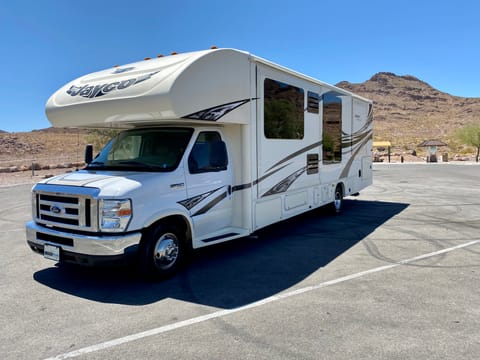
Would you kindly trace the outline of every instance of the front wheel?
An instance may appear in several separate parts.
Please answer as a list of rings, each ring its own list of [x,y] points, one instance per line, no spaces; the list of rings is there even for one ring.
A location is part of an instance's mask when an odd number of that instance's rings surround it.
[[[186,254],[185,238],[181,231],[176,226],[164,224],[160,224],[150,229],[145,233],[140,246],[139,267],[141,273],[144,277],[152,279],[158,279],[165,278],[172,275],[177,272],[185,260]]]

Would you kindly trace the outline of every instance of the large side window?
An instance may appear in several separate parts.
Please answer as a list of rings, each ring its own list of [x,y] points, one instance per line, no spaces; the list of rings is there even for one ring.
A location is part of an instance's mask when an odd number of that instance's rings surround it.
[[[197,173],[214,172],[226,170],[228,165],[228,157],[225,143],[222,141],[219,133],[214,131],[208,131],[200,133],[193,147],[188,159],[189,172],[193,174]]]
[[[303,139],[304,135],[304,90],[297,87],[267,78],[264,82],[264,133],[266,138],[275,139]]]
[[[340,94],[333,91],[323,94],[322,98],[323,102],[323,162],[327,164],[341,162],[342,158],[342,99]]]

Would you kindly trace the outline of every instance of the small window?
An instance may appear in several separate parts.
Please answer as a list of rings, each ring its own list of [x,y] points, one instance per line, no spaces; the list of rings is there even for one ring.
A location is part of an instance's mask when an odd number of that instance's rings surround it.
[[[323,103],[323,162],[327,164],[341,162],[342,158],[342,101],[341,94],[334,92],[329,92],[322,95]]]
[[[304,90],[300,88],[277,81],[269,79],[265,79],[264,84],[264,133],[266,138],[275,139],[303,139],[304,135]]]
[[[189,170],[191,174],[210,172],[216,172],[226,170],[228,163],[228,157],[225,144],[221,139],[219,132],[201,132],[199,135],[193,147],[188,159]]]
[[[319,102],[320,98],[319,94],[309,91],[308,90],[307,97],[307,110],[308,112],[318,114],[319,112]]]

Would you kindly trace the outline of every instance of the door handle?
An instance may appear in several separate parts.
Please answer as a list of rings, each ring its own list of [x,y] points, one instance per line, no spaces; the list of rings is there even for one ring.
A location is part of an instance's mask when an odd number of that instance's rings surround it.
[[[174,184],[171,184],[170,187],[172,189],[179,189],[184,187],[186,185],[183,183],[178,183]]]

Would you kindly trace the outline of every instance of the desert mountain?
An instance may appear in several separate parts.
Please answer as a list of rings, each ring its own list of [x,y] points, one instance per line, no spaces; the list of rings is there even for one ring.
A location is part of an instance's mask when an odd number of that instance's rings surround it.
[[[340,82],[338,86],[374,101],[374,140],[387,140],[392,142],[393,147],[395,152],[406,152],[414,150],[421,153],[422,149],[416,147],[425,140],[436,139],[446,142],[449,146],[445,151],[449,151],[451,157],[457,154],[464,155],[473,153],[473,148],[464,148],[455,142],[454,133],[455,129],[472,122],[480,123],[480,98],[466,98],[454,96],[440,91],[411,75],[400,76],[386,72],[376,73],[371,79],[361,83],[350,83],[346,81]],[[75,129],[55,129],[51,128],[24,133],[0,133],[0,167],[13,165],[30,164],[35,161],[47,164],[82,160],[85,144],[93,140],[88,131]]]
[[[337,86],[370,99],[374,101],[374,140],[390,140],[393,146],[405,150],[412,150],[424,140],[433,139],[438,139],[448,143],[451,150],[455,151],[457,146],[454,139],[454,130],[468,123],[480,122],[480,98],[466,98],[454,96],[440,91],[411,75],[400,76],[386,72],[376,74],[370,79],[362,83],[350,83],[346,81],[340,82]]]

